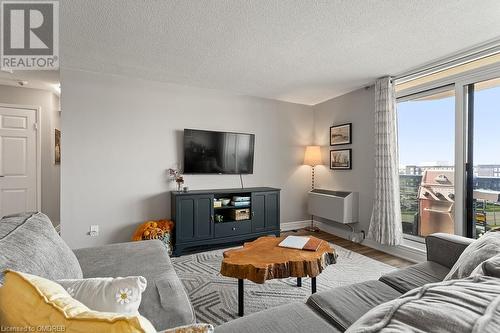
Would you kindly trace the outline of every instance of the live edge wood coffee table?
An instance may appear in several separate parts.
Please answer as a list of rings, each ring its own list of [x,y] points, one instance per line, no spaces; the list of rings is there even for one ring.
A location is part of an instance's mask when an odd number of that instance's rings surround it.
[[[327,266],[336,262],[337,256],[334,249],[325,241],[322,242],[317,251],[309,251],[279,247],[278,244],[286,237],[261,237],[254,241],[244,244],[242,248],[225,251],[220,271],[223,276],[237,278],[238,280],[238,315],[243,317],[244,311],[244,279],[260,284],[262,284],[267,280],[293,277],[297,277],[297,286],[301,288],[301,277],[311,277],[312,294],[316,292],[316,278]]]

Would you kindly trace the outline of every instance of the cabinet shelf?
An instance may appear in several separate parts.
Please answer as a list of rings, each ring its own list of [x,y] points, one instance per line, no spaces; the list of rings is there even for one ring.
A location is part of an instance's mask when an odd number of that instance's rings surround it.
[[[214,207],[214,210],[221,210],[236,209],[240,209],[251,208],[251,205],[246,205],[244,206],[228,206]]]
[[[213,222],[216,224],[233,223],[236,222],[242,222],[249,221],[252,219],[247,219],[243,220],[225,220],[222,222]]]

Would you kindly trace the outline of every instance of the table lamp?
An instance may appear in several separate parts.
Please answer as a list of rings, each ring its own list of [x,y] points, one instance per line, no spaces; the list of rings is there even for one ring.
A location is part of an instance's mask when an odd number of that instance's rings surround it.
[[[308,165],[312,167],[311,182],[311,187],[313,191],[314,189],[315,167],[316,165],[320,165],[322,164],[321,155],[321,151],[320,146],[307,146],[305,152],[304,161],[304,165]],[[304,229],[311,231],[318,232],[319,230],[318,228],[314,227],[313,218],[311,215],[311,226]]]
[[[318,165],[322,164],[321,157],[321,153],[320,146],[307,146],[305,152],[304,161],[304,165],[308,165],[312,167],[312,180],[311,184],[313,190],[314,188],[315,166]]]

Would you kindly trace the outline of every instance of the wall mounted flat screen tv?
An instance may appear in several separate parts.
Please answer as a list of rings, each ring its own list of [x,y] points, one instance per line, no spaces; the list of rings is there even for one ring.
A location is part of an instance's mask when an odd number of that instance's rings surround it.
[[[251,134],[224,132],[209,131],[205,130],[184,129],[184,174],[253,174],[254,151],[255,135]]]

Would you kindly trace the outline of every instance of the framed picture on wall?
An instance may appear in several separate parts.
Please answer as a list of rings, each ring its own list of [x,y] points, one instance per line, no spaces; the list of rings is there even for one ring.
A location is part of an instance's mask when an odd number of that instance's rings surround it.
[[[341,149],[337,150],[331,150],[330,153],[330,169],[335,170],[351,170],[352,168],[352,149]]]
[[[331,126],[330,129],[330,145],[333,146],[338,145],[351,144],[352,142],[352,123],[348,123],[339,125]]]

